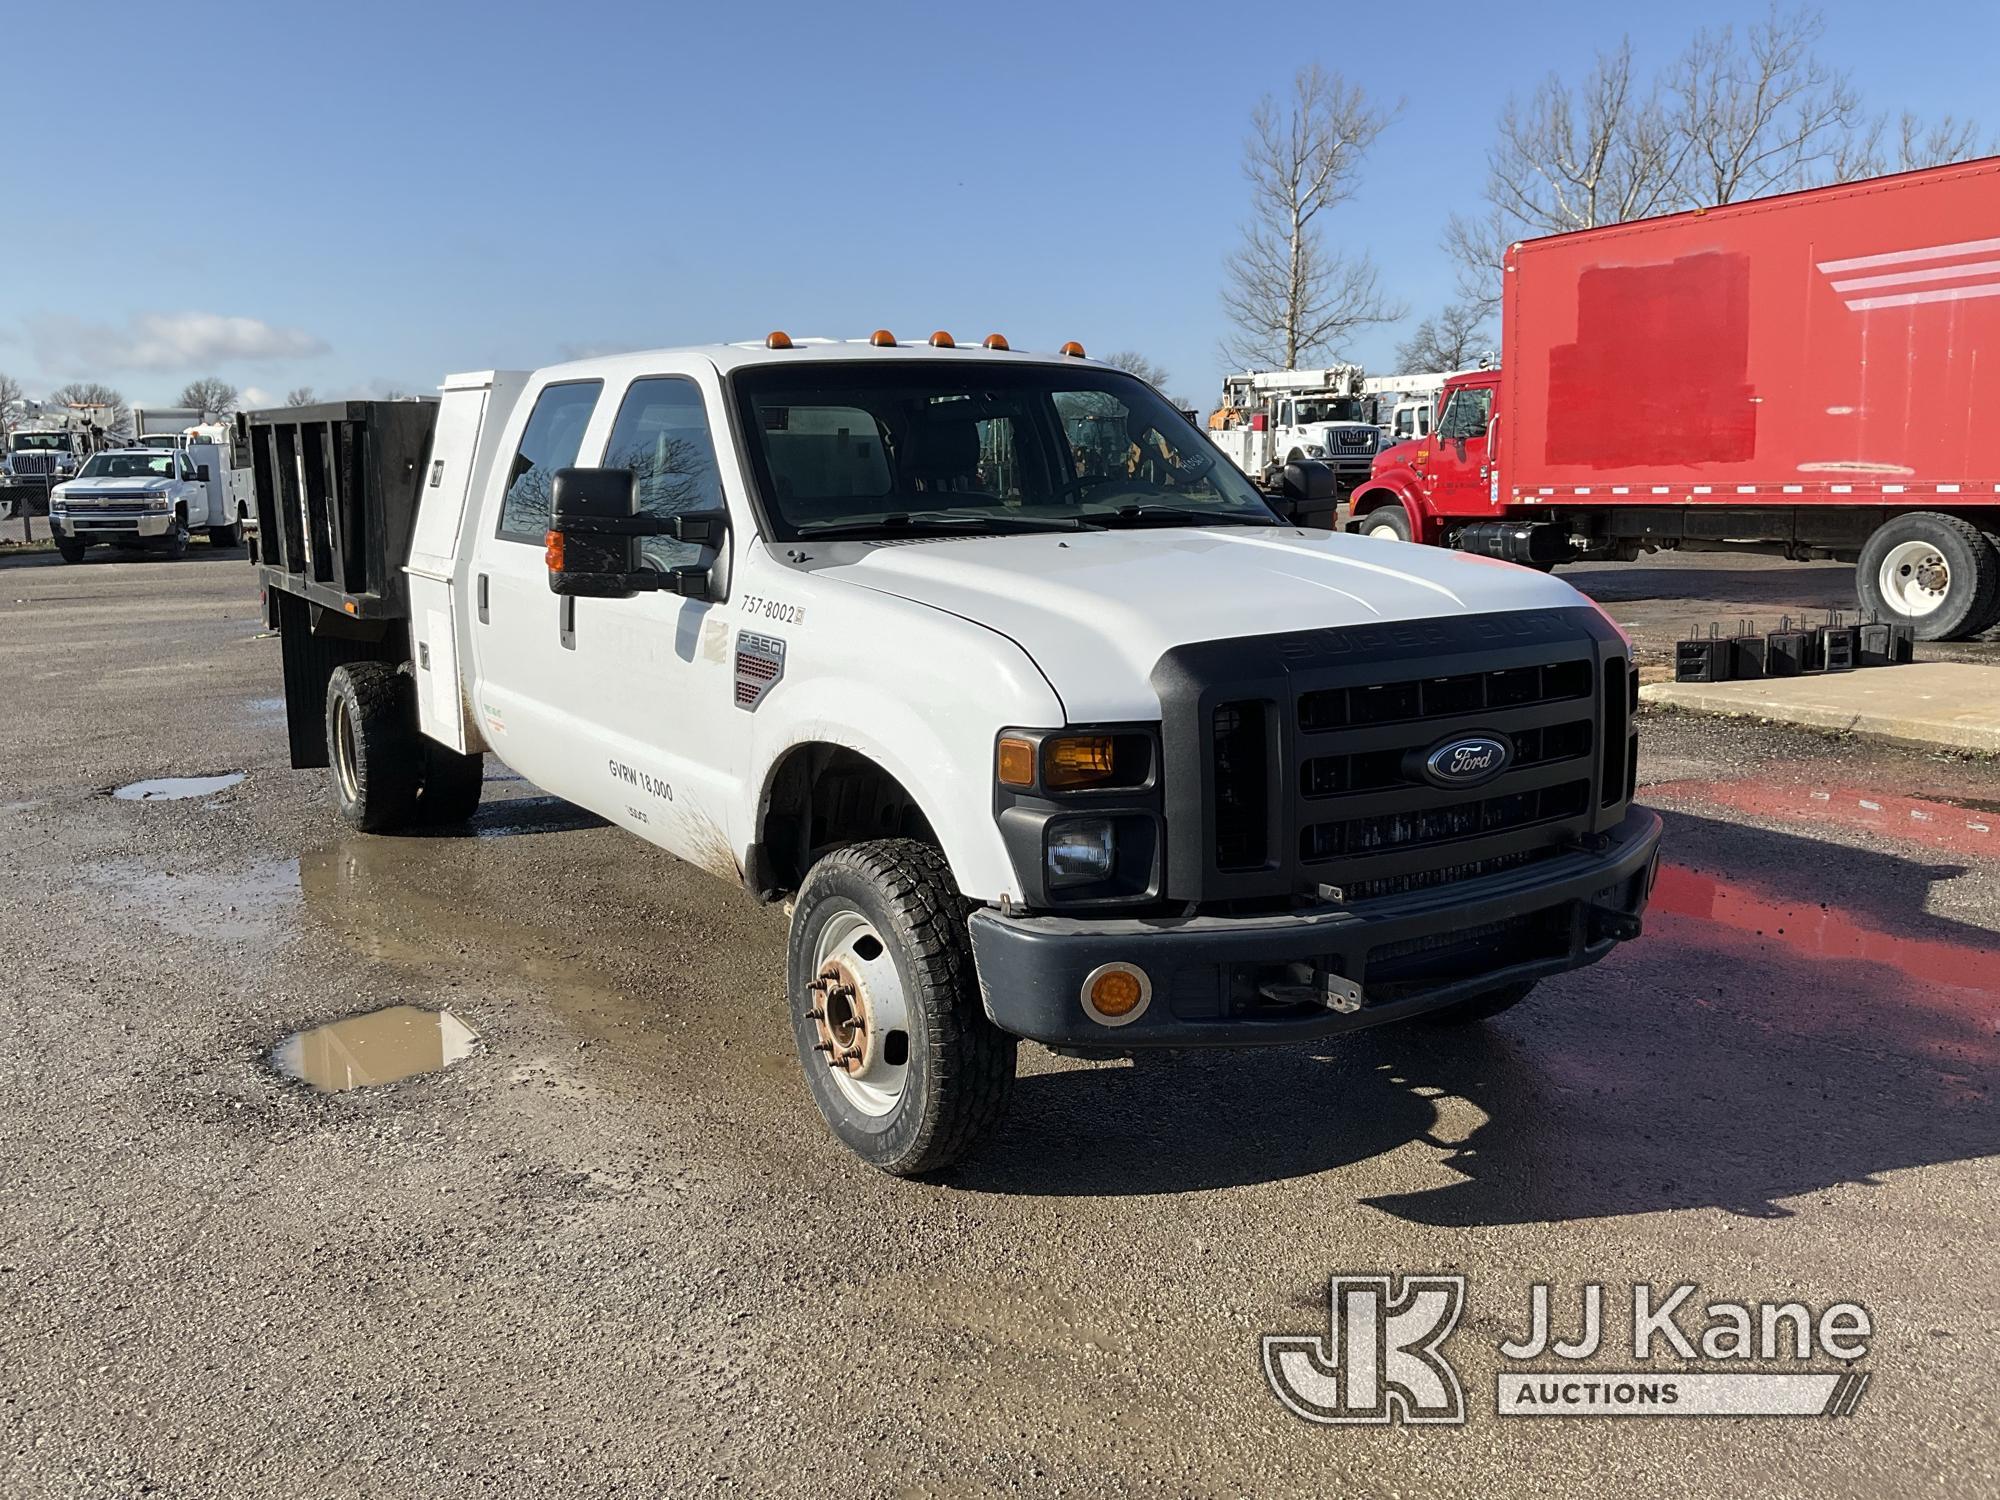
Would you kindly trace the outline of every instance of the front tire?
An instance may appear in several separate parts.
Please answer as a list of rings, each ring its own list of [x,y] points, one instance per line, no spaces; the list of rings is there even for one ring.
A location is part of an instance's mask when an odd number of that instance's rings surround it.
[[[1912,625],[1917,640],[1949,640],[1979,633],[2000,620],[2000,553],[1992,540],[1971,523],[1959,517],[1934,512],[1913,512],[1891,518],[1871,534],[1858,559],[1856,575],[1857,594],[1864,613],[1888,622]]]
[[[76,564],[84,561],[87,548],[84,543],[66,539],[58,539],[55,544],[58,553],[65,564]]]
[[[966,923],[967,908],[938,849],[919,841],[899,839],[852,844],[826,855],[807,872],[794,909],[789,946],[789,998],[796,1043],[815,1101],[832,1132],[860,1158],[892,1175],[916,1177],[955,1163],[1003,1114],[1014,1076],[1017,1040],[991,1024],[982,1007]]]
[[[1389,503],[1365,514],[1358,528],[1359,534],[1373,539],[1408,542],[1412,540],[1412,532],[1407,512],[1400,504]]]
[[[326,732],[335,804],[340,817],[355,828],[372,833],[394,832],[416,821],[425,760],[416,721],[414,690],[408,678],[386,662],[360,662],[337,667],[332,674],[326,700]]]
[[[184,519],[176,516],[173,526],[162,545],[163,556],[177,560],[185,557],[190,541],[190,533]]]

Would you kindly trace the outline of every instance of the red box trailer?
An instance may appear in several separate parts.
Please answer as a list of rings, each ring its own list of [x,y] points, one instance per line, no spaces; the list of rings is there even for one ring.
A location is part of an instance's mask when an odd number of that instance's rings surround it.
[[[1742,547],[1855,561],[1862,609],[1940,640],[2000,624],[2000,445],[1987,419],[2000,408],[2000,159],[1989,159],[1519,243],[1509,250],[1503,288],[1503,368],[1452,377],[1433,434],[1385,451],[1353,502],[1352,528],[1374,534],[1457,546],[1544,566],[1580,557],[1634,557],[1640,549]]]

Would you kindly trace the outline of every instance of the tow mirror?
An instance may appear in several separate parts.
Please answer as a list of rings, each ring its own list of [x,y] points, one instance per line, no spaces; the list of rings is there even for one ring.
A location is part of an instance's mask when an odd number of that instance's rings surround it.
[[[1307,526],[1331,526],[1337,506],[1336,487],[1333,471],[1326,463],[1311,459],[1289,461],[1281,470],[1280,489],[1286,516],[1296,524]]]
[[[196,467],[195,476],[197,481],[205,484],[210,481],[210,466],[203,464]]]
[[[641,554],[641,538],[661,535],[705,548],[721,546],[727,524],[726,512],[699,512],[660,516],[640,512],[637,476],[630,468],[569,467],[557,471],[553,483],[545,554],[551,591],[562,595],[623,598],[642,592],[663,591],[704,601],[710,597],[710,568],[702,563],[663,570],[645,566]]]

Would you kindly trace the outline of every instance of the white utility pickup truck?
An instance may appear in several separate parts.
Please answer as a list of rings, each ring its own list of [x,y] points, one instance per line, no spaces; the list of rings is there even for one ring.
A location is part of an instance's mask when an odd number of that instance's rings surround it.
[[[472,816],[488,751],[527,779],[772,902],[790,901],[790,1021],[812,1090],[833,1132],[866,1161],[901,1175],[943,1168],[1001,1115],[1021,1037],[1084,1054],[1301,1041],[1409,1017],[1473,1021],[1516,1003],[1544,976],[1590,964],[1641,930],[1661,822],[1633,805],[1635,677],[1626,640],[1602,611],[1562,581],[1491,560],[1298,528],[1279,510],[1324,507],[1330,475],[1295,463],[1269,503],[1183,417],[1141,381],[1081,357],[876,336],[856,344],[786,338],[447,377],[438,403],[346,403],[250,415],[267,604],[281,633],[293,764],[327,766],[343,818],[376,833]]]
[[[192,531],[202,529],[215,547],[235,547],[251,505],[249,472],[232,467],[229,446],[211,438],[181,439],[177,448],[135,447],[109,449],[90,456],[76,477],[55,487],[50,498],[49,525],[63,560],[80,563],[90,545],[105,544],[124,549],[154,549],[176,557],[185,553]]]

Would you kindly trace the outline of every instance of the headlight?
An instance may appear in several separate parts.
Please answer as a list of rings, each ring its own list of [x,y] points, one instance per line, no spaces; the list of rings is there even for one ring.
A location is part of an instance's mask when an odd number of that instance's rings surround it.
[[[1045,848],[1046,871],[1050,887],[1075,886],[1109,879],[1115,867],[1115,834],[1110,820],[1096,818],[1059,820],[1049,826]]]

